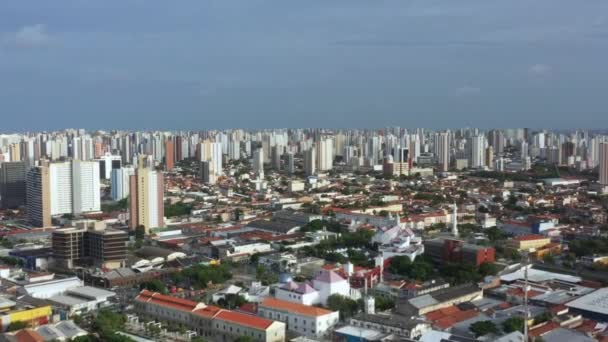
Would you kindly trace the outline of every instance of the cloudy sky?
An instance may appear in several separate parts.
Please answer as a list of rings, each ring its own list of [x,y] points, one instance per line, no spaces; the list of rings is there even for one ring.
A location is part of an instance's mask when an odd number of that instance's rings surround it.
[[[450,127],[608,127],[608,1],[604,0],[308,0],[304,1],[282,0],[55,0],[51,1],[3,0],[0,6],[0,131],[71,128],[182,129],[288,127],[382,127],[390,125],[437,128]]]

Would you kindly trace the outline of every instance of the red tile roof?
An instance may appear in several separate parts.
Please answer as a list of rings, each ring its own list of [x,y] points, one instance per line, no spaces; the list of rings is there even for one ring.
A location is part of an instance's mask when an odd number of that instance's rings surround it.
[[[302,315],[309,316],[314,316],[316,317],[330,314],[333,312],[328,310],[313,306],[310,306],[297,303],[290,302],[273,298],[266,298],[258,307],[263,308],[278,309],[290,312],[294,312]]]
[[[529,336],[532,337],[538,337],[543,335],[547,333],[560,327],[560,325],[554,322],[548,322],[548,323],[536,328],[530,330],[529,332]]]
[[[258,329],[266,330],[274,321],[247,314],[224,310],[222,310],[214,317],[217,319],[223,320],[228,322],[237,324],[243,326]]]
[[[29,329],[23,329],[15,333],[15,341],[18,342],[44,342],[44,339],[40,334],[33,330]]]
[[[212,318],[216,316],[219,312],[224,310],[220,308],[215,306],[210,305],[203,308],[195,310],[193,313],[199,316],[201,316],[207,318]]]
[[[179,310],[191,312],[195,309],[199,303],[192,301],[175,297],[165,295],[158,293],[145,290],[142,290],[139,295],[135,299],[141,302],[152,303],[161,306],[168,306]]]

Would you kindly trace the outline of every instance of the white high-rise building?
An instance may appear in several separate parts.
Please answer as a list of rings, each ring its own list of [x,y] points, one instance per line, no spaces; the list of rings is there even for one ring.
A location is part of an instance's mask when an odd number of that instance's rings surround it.
[[[99,163],[101,172],[100,176],[104,179],[110,179],[111,175],[113,169],[118,169],[121,165],[121,159],[122,159],[120,155],[113,155],[109,153],[105,153],[102,157],[99,158]]]
[[[212,142],[207,140],[201,143],[200,150],[201,156],[200,161],[208,161],[212,163],[212,168],[215,175],[218,176],[222,174],[222,144],[218,142]]]
[[[113,169],[111,172],[111,196],[113,201],[118,201],[128,197],[130,188],[129,183],[130,176],[134,174],[135,170],[131,167],[124,167],[119,169]]]
[[[253,164],[252,166],[253,172],[261,178],[265,177],[264,176],[264,150],[261,148],[257,148],[253,153]]]
[[[484,168],[485,164],[485,157],[486,141],[484,135],[479,135],[470,137],[470,145],[471,143],[470,150],[471,155],[470,158],[470,167],[479,169],[480,168]]]
[[[304,157],[304,164],[305,174],[308,176],[314,175],[316,172],[316,164],[317,160],[316,155],[316,147],[313,145],[310,149],[305,152]]]
[[[76,214],[87,212],[100,211],[100,189],[99,166],[98,162],[94,161],[83,161],[75,160],[66,162],[52,163],[49,166],[50,199],[51,215]]]
[[[67,214],[71,214],[73,209],[72,189],[72,171],[71,162],[58,162],[49,164],[50,203],[51,207],[50,212],[52,216]]]
[[[330,138],[322,138],[317,145],[317,160],[318,158],[317,166],[320,171],[325,171],[333,169],[333,140]]]
[[[80,161],[76,160],[72,162],[72,182],[73,214],[79,214],[85,212],[92,212],[100,210],[100,174],[99,163],[95,161]]]
[[[443,132],[438,134],[437,139],[437,155],[438,159],[439,171],[443,172],[447,172],[449,170],[450,160],[450,139],[449,132]]]

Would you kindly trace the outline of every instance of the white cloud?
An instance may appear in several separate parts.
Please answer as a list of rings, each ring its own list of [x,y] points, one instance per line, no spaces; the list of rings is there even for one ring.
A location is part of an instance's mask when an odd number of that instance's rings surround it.
[[[41,24],[36,24],[23,27],[17,31],[4,37],[4,43],[11,46],[22,48],[29,48],[45,46],[51,45],[54,41],[53,37],[50,36],[47,31],[45,25]]]
[[[478,87],[470,86],[471,85],[466,85],[456,89],[454,93],[457,97],[461,97],[478,95],[481,91],[482,90]]]
[[[551,66],[544,64],[535,64],[528,69],[528,72],[533,75],[537,75],[539,76],[546,75],[550,74],[552,70]]]

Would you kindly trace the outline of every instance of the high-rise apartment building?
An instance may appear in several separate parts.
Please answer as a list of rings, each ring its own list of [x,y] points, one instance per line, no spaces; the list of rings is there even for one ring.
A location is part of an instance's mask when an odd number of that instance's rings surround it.
[[[286,167],[287,172],[291,175],[295,173],[295,168],[294,155],[292,152],[288,152],[287,154]]]
[[[25,162],[18,161],[20,162],[8,162],[0,163],[0,208],[16,208],[25,205],[26,201],[26,185],[25,181],[26,173],[26,169]]]
[[[450,139],[449,132],[440,132],[437,137],[437,159],[439,167],[439,172],[446,172],[449,170],[450,160]]]
[[[214,170],[213,169],[213,165],[214,164],[209,161],[204,161],[200,162],[200,171],[201,175],[200,176],[203,183],[212,185],[216,183],[216,179]]]
[[[97,160],[99,164],[100,172],[100,177],[103,179],[110,179],[112,170],[121,168],[121,156],[117,155],[113,155],[109,153],[106,153]]]
[[[130,176],[134,175],[135,169],[131,167],[124,167],[117,169],[113,169],[111,173],[111,196],[113,201],[118,201],[128,197],[129,195],[130,186],[129,182],[130,180]]]
[[[72,214],[77,215],[86,212],[91,212],[100,211],[101,204],[100,201],[100,174],[99,163],[96,161],[83,161],[75,160],[71,162],[72,170],[72,205],[73,203]]]
[[[608,142],[604,142],[599,144],[599,183],[604,186],[608,186]]]
[[[27,174],[26,181],[26,191],[27,213],[28,220],[30,224],[36,227],[49,227],[52,225],[51,218],[51,204],[49,168],[46,166],[38,166],[30,169]]]
[[[253,163],[252,168],[253,172],[261,178],[263,178],[264,174],[264,151],[262,148],[258,148],[254,150],[253,155]]]
[[[478,169],[480,168],[484,168],[486,160],[485,161],[486,141],[484,135],[476,135],[469,138],[470,148],[470,152],[469,167]]]
[[[216,177],[221,175],[223,170],[222,167],[222,156],[223,158],[222,149],[222,144],[218,142],[213,142],[209,140],[206,140],[200,143],[200,161],[208,161],[212,163],[212,168],[214,171]]]
[[[64,162],[56,162],[49,164],[49,176],[51,208],[51,215],[54,216],[58,215],[71,214],[73,209],[73,202],[72,195],[73,191],[72,182],[72,169],[71,162],[68,161]]]
[[[140,225],[144,227],[147,234],[151,228],[163,227],[164,221],[164,204],[163,200],[164,192],[164,185],[163,176],[161,172],[154,170],[145,165],[143,158],[140,158],[135,174],[130,177],[130,191],[129,195],[130,203],[130,215],[129,228],[134,229]]]
[[[166,139],[165,144],[165,169],[168,170],[173,170],[175,162],[175,144],[173,140],[174,139],[170,137]]]
[[[334,152],[333,145],[333,139],[329,138],[322,138],[317,144],[317,166],[320,171],[324,171],[331,170],[333,167]]]
[[[314,145],[304,153],[304,169],[305,173],[307,176],[311,176],[315,174],[316,172],[316,165],[317,161],[316,154],[316,148]]]

